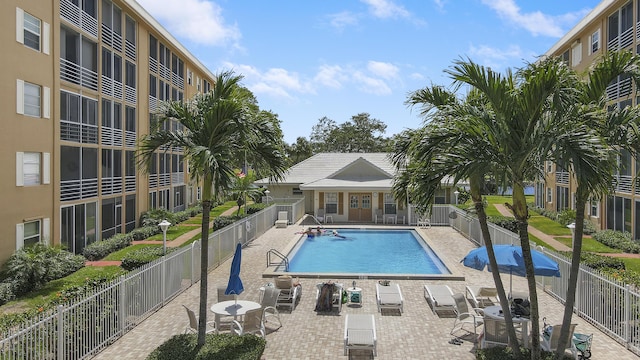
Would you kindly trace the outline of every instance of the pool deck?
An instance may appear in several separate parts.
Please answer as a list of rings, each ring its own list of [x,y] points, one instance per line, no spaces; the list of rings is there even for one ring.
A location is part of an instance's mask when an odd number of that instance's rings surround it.
[[[362,350],[352,351],[349,357],[343,355],[344,314],[373,314],[376,322],[378,359],[474,359],[475,343],[466,340],[460,345],[448,344],[452,337],[449,333],[454,321],[453,316],[443,313],[439,316],[433,314],[423,295],[423,284],[447,284],[456,292],[464,293],[465,285],[493,285],[491,274],[464,267],[459,262],[475,245],[449,227],[433,227],[418,230],[434,250],[456,274],[462,274],[465,280],[418,280],[396,279],[391,280],[400,285],[404,298],[404,313],[386,312],[382,314],[376,311],[375,279],[357,279],[357,286],[363,289],[362,306],[344,305],[340,314],[327,315],[314,313],[316,284],[329,279],[301,278],[303,292],[298,306],[291,312],[281,309],[280,314],[284,326],[276,330],[270,327],[267,331],[267,343],[263,359],[373,359],[371,352]],[[188,320],[182,304],[197,310],[199,286],[195,284],[99,354],[93,359],[145,359],[149,353],[173,335],[183,333]],[[272,228],[243,249],[241,276],[245,290],[238,299],[259,301],[259,288],[271,280],[263,277],[266,267],[265,255],[269,249],[285,250],[298,236],[302,226],[298,224],[282,228]],[[594,334],[592,349],[592,359],[612,358],[623,359],[635,359],[639,357],[574,314],[573,322],[577,323],[576,332]],[[545,317],[552,323],[561,323],[563,305],[539,290],[540,318]],[[227,284],[231,259],[209,273],[209,307],[216,302],[216,288]],[[513,277],[514,290],[527,290],[525,278]],[[351,284],[351,280],[344,280],[346,286]],[[503,279],[508,285],[508,274]]]

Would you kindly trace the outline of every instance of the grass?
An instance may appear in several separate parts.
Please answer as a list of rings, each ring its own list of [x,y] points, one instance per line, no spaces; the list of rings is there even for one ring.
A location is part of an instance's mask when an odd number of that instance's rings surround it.
[[[530,225],[541,231],[546,234],[553,236],[570,236],[571,232],[570,229],[553,220],[541,215],[533,214],[528,221],[529,225]]]
[[[135,244],[110,254],[101,260],[112,261],[120,261],[124,258],[130,253],[146,247],[162,247],[162,245],[156,244]]]
[[[82,268],[74,273],[60,279],[51,281],[42,288],[24,295],[20,298],[7,303],[0,307],[0,313],[4,313],[22,311],[30,308],[37,307],[55,298],[57,294],[67,288],[82,285],[88,280],[100,277],[111,277],[126,272],[118,266],[112,266],[98,267],[88,266]]]
[[[640,272],[640,259],[634,258],[620,258],[625,264],[625,269],[628,270],[632,270],[638,272]]]
[[[621,253],[621,250],[611,248],[591,238],[583,237],[582,250],[584,252],[607,253]],[[560,242],[569,247],[572,247],[572,240],[570,236],[568,237],[554,237],[554,239]]]
[[[199,228],[192,226],[177,225],[175,226],[171,226],[167,231],[166,235],[167,241],[174,240],[180,236],[188,232]],[[145,240],[158,241],[163,241],[163,234],[161,233],[152,236]]]
[[[221,214],[237,205],[235,201],[227,201],[221,205],[214,207],[210,212],[210,220],[221,215]],[[202,214],[199,214],[183,222],[183,224],[202,224]]]

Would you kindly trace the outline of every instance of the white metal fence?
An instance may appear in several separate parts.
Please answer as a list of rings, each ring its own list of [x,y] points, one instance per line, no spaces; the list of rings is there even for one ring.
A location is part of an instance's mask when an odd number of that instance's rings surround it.
[[[0,347],[0,359],[60,359],[82,359],[91,357],[126,333],[167,302],[198,281],[200,277],[200,241],[196,241],[191,246],[183,247],[92,291],[90,295],[71,303],[46,311],[1,334]],[[215,268],[232,256],[237,242],[245,244],[266,232],[275,223],[278,211],[289,211],[291,221],[297,221],[304,212],[304,199],[291,204],[271,206],[210,234],[209,239],[209,270]]]

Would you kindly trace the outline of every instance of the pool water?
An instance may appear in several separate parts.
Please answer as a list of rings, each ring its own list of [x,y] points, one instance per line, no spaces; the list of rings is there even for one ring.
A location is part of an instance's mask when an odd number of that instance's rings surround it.
[[[290,272],[311,273],[347,273],[370,274],[450,274],[450,272],[434,252],[414,230],[378,230],[356,229],[337,229],[339,234],[346,238],[332,236],[330,228],[324,236],[304,237],[288,256]]]

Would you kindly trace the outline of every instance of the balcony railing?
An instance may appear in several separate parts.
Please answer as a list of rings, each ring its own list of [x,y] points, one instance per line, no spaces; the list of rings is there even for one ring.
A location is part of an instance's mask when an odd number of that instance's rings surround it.
[[[122,193],[122,177],[103,177],[101,183],[101,194],[104,195],[118,194]]]
[[[157,110],[158,104],[158,100],[157,98],[152,96],[153,95],[149,95],[149,111],[153,113],[154,112]]]
[[[98,144],[98,129],[96,125],[81,124],[81,123],[67,121],[62,119],[60,122],[61,137],[60,135],[60,140],[71,141],[81,143],[87,143]]]
[[[113,97],[113,80],[107,76],[102,74],[101,79],[102,79],[101,90],[102,94],[108,96]]]
[[[170,173],[162,173],[164,174],[159,174],[158,181],[158,186],[161,187],[166,186],[170,186],[171,184],[171,178]]]
[[[631,94],[632,90],[632,83],[631,78],[625,78],[624,80],[618,81],[607,86],[606,91],[607,96],[610,100],[614,100]]]
[[[171,184],[175,186],[176,185],[181,185],[185,183],[184,179],[185,175],[185,173],[183,172],[174,172],[172,173],[171,174]]]
[[[136,190],[136,176],[134,175],[128,175],[130,176],[125,176],[125,192],[129,193],[131,192],[135,192]]]
[[[563,184],[568,185],[569,183],[569,173],[567,172],[556,172],[556,183],[559,184]]]
[[[102,126],[101,129],[101,144],[111,146],[122,146],[123,140],[123,131],[120,129],[113,128]]]
[[[126,57],[130,59],[135,61],[136,59],[136,45],[132,43],[127,40],[125,40],[125,51]]]
[[[633,178],[632,176],[620,175],[618,175],[616,181],[616,191],[619,192],[632,193]]]
[[[149,174],[149,188],[157,188],[158,186],[158,174]]]
[[[633,36],[634,28],[632,27],[623,32],[615,38],[610,40],[607,45],[607,50],[614,51],[620,50],[625,48],[629,46],[633,43]]]
[[[126,85],[125,88],[125,101],[128,103],[135,105],[137,102],[137,90],[134,88],[130,86]]]
[[[136,132],[132,131],[125,131],[125,147],[127,147],[134,148],[136,145],[136,138],[137,140]]]
[[[179,88],[179,89],[184,90],[184,79],[178,75],[174,73],[172,73],[172,81],[173,85]]]
[[[95,38],[98,38],[98,28],[97,19],[84,11],[79,7],[68,0],[60,0],[60,12],[61,18],[65,20]]]
[[[60,196],[60,201],[69,201],[90,198],[98,196],[98,178],[92,179],[73,180],[65,181],[61,181]]]
[[[149,70],[154,73],[157,73],[158,71],[158,60],[151,57],[149,57]]]
[[[165,79],[167,80],[171,80],[171,76],[172,72],[169,69],[169,68],[162,64],[161,63],[159,67],[160,71],[160,76]]]

